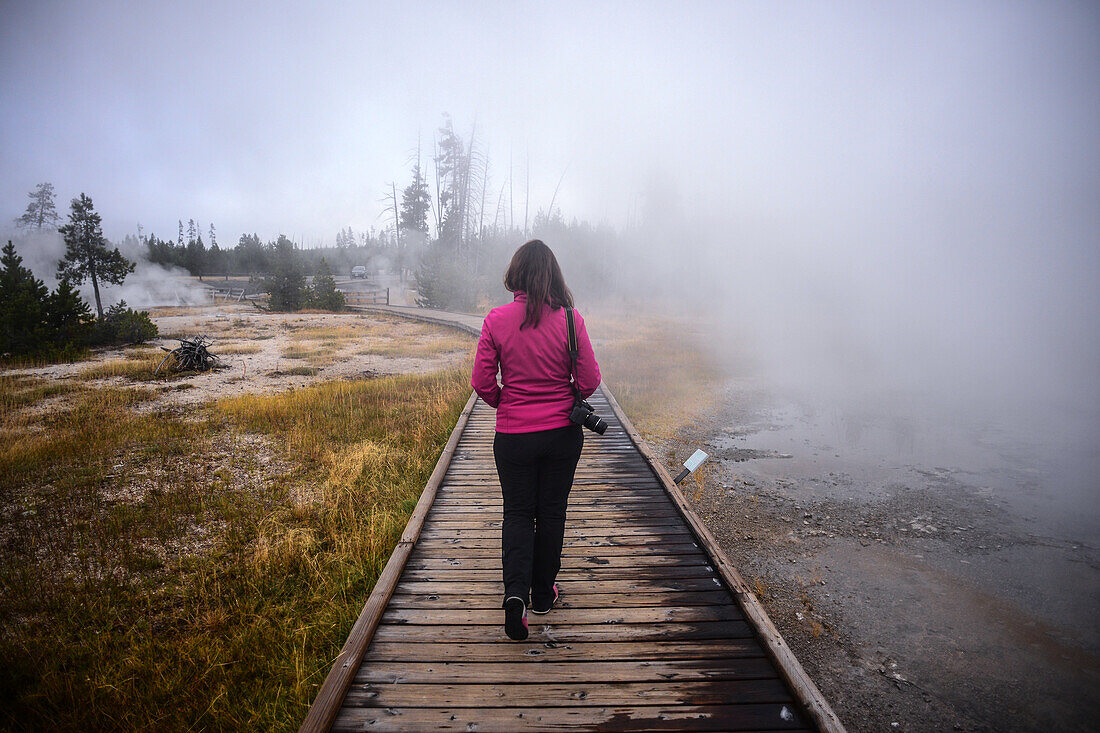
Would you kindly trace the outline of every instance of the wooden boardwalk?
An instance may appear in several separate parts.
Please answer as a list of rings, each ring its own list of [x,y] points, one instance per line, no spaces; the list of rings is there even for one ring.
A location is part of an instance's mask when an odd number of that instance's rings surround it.
[[[604,437],[588,433],[570,499],[559,585],[563,594],[558,606],[545,616],[529,614],[530,638],[514,643],[503,632],[500,531],[502,502],[492,455],[495,411],[472,397],[400,542],[306,719],[301,730],[460,731],[581,730],[844,730],[729,563],[608,394],[598,393],[589,401],[611,425]]]

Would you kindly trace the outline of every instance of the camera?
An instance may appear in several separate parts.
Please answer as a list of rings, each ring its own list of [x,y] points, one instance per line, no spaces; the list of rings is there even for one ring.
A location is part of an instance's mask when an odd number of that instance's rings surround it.
[[[570,416],[570,420],[574,423],[581,425],[590,430],[598,434],[603,435],[608,427],[608,423],[596,414],[594,410],[589,403],[583,400],[577,400],[572,409]]]

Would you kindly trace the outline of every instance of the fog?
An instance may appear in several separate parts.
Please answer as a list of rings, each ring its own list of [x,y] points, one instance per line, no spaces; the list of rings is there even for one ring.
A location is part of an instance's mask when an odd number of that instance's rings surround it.
[[[396,3],[351,10],[341,5],[81,3],[9,3],[1,33],[0,205],[5,222],[19,215],[34,184],[49,179],[59,191],[59,209],[81,191],[93,197],[111,239],[144,230],[171,239],[180,218],[214,222],[226,243],[253,230],[268,240],[283,232],[306,244],[330,243],[341,227],[378,228],[388,185],[406,183],[418,141],[426,160],[445,111],[463,136],[475,135],[490,158],[490,189],[513,192],[506,204],[513,218],[532,217],[554,197],[564,217],[611,225],[630,237],[618,287],[658,293],[704,319],[719,357],[752,362],[776,385],[839,400],[928,401],[1013,422],[1038,421],[1095,439],[1100,349],[1100,135],[1100,11],[1094,3],[759,3],[586,3],[549,5]]]

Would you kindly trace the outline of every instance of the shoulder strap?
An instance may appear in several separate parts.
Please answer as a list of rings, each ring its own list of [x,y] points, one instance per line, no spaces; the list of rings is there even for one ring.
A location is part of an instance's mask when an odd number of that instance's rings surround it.
[[[576,398],[580,400],[580,395],[579,390],[576,385],[576,375],[578,350],[573,308],[565,307],[567,322],[567,346],[571,361],[570,384]]]

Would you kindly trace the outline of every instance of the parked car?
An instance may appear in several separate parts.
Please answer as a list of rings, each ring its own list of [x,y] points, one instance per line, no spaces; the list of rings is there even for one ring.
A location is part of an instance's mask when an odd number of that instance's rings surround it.
[[[364,266],[356,266],[351,269],[351,274],[353,278],[367,278],[367,268]]]

